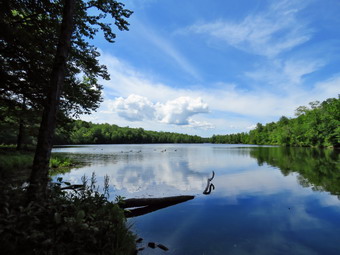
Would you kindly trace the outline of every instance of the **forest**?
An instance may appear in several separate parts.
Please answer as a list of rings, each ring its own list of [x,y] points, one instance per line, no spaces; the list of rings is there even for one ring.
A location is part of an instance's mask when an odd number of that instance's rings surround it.
[[[67,130],[63,129],[59,129],[57,130],[54,143],[57,144],[114,144],[151,143],[198,143],[209,142],[209,139],[200,137],[195,135],[191,135],[168,132],[147,131],[142,128],[138,128],[120,127],[116,125],[104,124],[96,124],[79,120],[75,120],[68,125]]]
[[[74,120],[67,118],[62,118],[56,131],[54,140],[54,144],[58,145],[69,144],[121,144],[144,143],[212,143],[237,144],[274,145],[293,146],[340,147],[340,97],[336,98],[330,98],[321,103],[319,102],[312,102],[308,106],[301,106],[296,109],[296,118],[290,118],[283,116],[276,122],[264,124],[258,123],[255,129],[248,132],[224,135],[214,135],[209,138],[204,138],[199,136],[168,132],[147,131],[142,128],[136,128],[122,127],[112,124],[97,124],[80,120]],[[20,124],[16,117],[18,113],[10,115],[14,111],[5,111],[6,107],[0,107],[3,119],[0,125],[2,131],[0,134],[0,144],[16,144],[20,139],[27,147],[35,143],[35,138],[38,128],[38,122],[34,123],[32,117],[31,122],[21,126],[21,132],[25,135],[19,139],[19,134]]]
[[[309,107],[305,106],[298,107],[295,112],[296,118],[290,118],[283,116],[276,122],[273,122],[265,124],[258,123],[254,129],[247,133],[243,133],[224,135],[214,135],[211,139],[211,143],[223,143],[236,144],[240,143],[245,144],[268,145],[298,146],[327,147],[339,147],[340,143],[340,96],[337,98],[329,98],[321,103],[317,101],[309,103]]]

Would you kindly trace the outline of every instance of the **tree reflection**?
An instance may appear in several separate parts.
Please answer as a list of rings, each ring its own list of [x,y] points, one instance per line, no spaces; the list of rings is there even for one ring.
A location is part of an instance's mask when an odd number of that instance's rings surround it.
[[[340,151],[335,149],[302,148],[282,147],[255,147],[250,152],[251,157],[256,158],[258,162],[258,165],[262,165],[266,163],[272,166],[277,167],[281,170],[282,174],[286,176],[294,172],[299,174],[297,178],[300,185],[304,187],[310,187],[315,191],[325,191],[329,192],[333,195],[336,195],[340,200]]]

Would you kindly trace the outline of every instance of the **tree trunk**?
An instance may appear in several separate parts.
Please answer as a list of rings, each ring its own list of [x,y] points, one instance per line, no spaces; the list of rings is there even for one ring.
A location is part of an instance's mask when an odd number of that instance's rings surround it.
[[[24,135],[24,122],[23,117],[25,112],[26,106],[26,101],[24,96],[23,99],[21,107],[21,111],[19,117],[19,126],[17,138],[17,143],[16,150],[20,151],[22,148],[23,141]]]
[[[50,89],[44,109],[40,126],[38,138],[31,176],[30,177],[30,185],[28,191],[28,201],[43,199],[45,196],[48,180],[49,161],[53,144],[52,144],[56,123],[56,118],[65,77],[66,64],[69,53],[71,41],[71,37],[73,30],[73,17],[75,6],[75,0],[65,0],[63,12],[63,17],[57,50],[54,61],[50,81]]]
[[[20,151],[22,149],[23,139],[24,133],[23,135],[24,129],[24,122],[22,118],[23,117],[20,117],[19,122],[19,126],[17,140],[16,150]]]

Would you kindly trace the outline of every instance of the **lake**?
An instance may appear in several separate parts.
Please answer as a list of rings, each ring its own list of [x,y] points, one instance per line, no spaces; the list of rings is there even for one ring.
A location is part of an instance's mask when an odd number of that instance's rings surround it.
[[[149,145],[102,145],[66,146],[53,149],[53,153],[64,153],[84,162],[84,166],[74,169],[62,176],[63,180],[81,184],[81,178],[84,174],[89,177],[95,172],[98,184],[102,184],[105,174],[110,178],[110,196],[113,200],[117,194],[126,198],[161,197],[183,195],[194,195],[195,199],[129,219],[128,223],[132,225],[132,230],[144,239],[138,247],[146,247],[148,242],[165,245],[169,250],[147,248],[138,254],[241,254],[259,254],[263,255],[284,254],[340,254],[340,163],[339,151],[328,149],[294,148],[240,145],[188,144],[151,144]],[[208,196],[202,193],[207,185],[207,179],[212,177],[212,170],[216,175],[211,182],[215,188]]]

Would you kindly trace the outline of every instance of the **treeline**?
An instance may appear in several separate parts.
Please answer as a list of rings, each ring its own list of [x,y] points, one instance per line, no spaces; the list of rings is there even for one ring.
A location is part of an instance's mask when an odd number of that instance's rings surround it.
[[[69,124],[65,130],[65,128],[57,130],[54,143],[57,144],[121,144],[156,143],[198,143],[209,142],[209,139],[191,135],[168,132],[147,131],[142,128],[138,128],[120,127],[116,125],[104,124],[96,124],[79,120],[76,120]]]
[[[65,118],[59,118],[59,127],[56,132],[54,144],[109,144],[154,143],[213,143],[236,144],[276,145],[293,146],[299,146],[340,147],[340,97],[328,99],[321,103],[317,102],[310,103],[309,107],[301,106],[296,109],[296,118],[290,118],[283,116],[278,121],[265,124],[258,123],[255,129],[248,132],[224,135],[214,135],[210,138],[204,138],[197,136],[168,132],[147,131],[142,128],[138,128],[120,127],[116,125],[104,124],[96,124],[79,120],[72,120]],[[5,116],[0,123],[0,144],[16,144],[20,139],[24,144],[33,145],[36,143],[37,121],[31,116],[31,124],[26,123],[25,128],[13,117],[0,106],[0,116]]]
[[[269,145],[305,146],[316,146],[325,147],[329,146],[340,147],[340,96],[337,98],[331,98],[326,100],[321,103],[317,101],[309,103],[309,107],[301,106],[296,109],[296,118],[289,118],[282,116],[279,121],[269,123],[265,125],[258,123],[255,129],[250,131],[249,133],[242,133],[226,135],[214,135],[211,139],[211,143],[222,143],[235,144],[239,143],[246,144]]]

